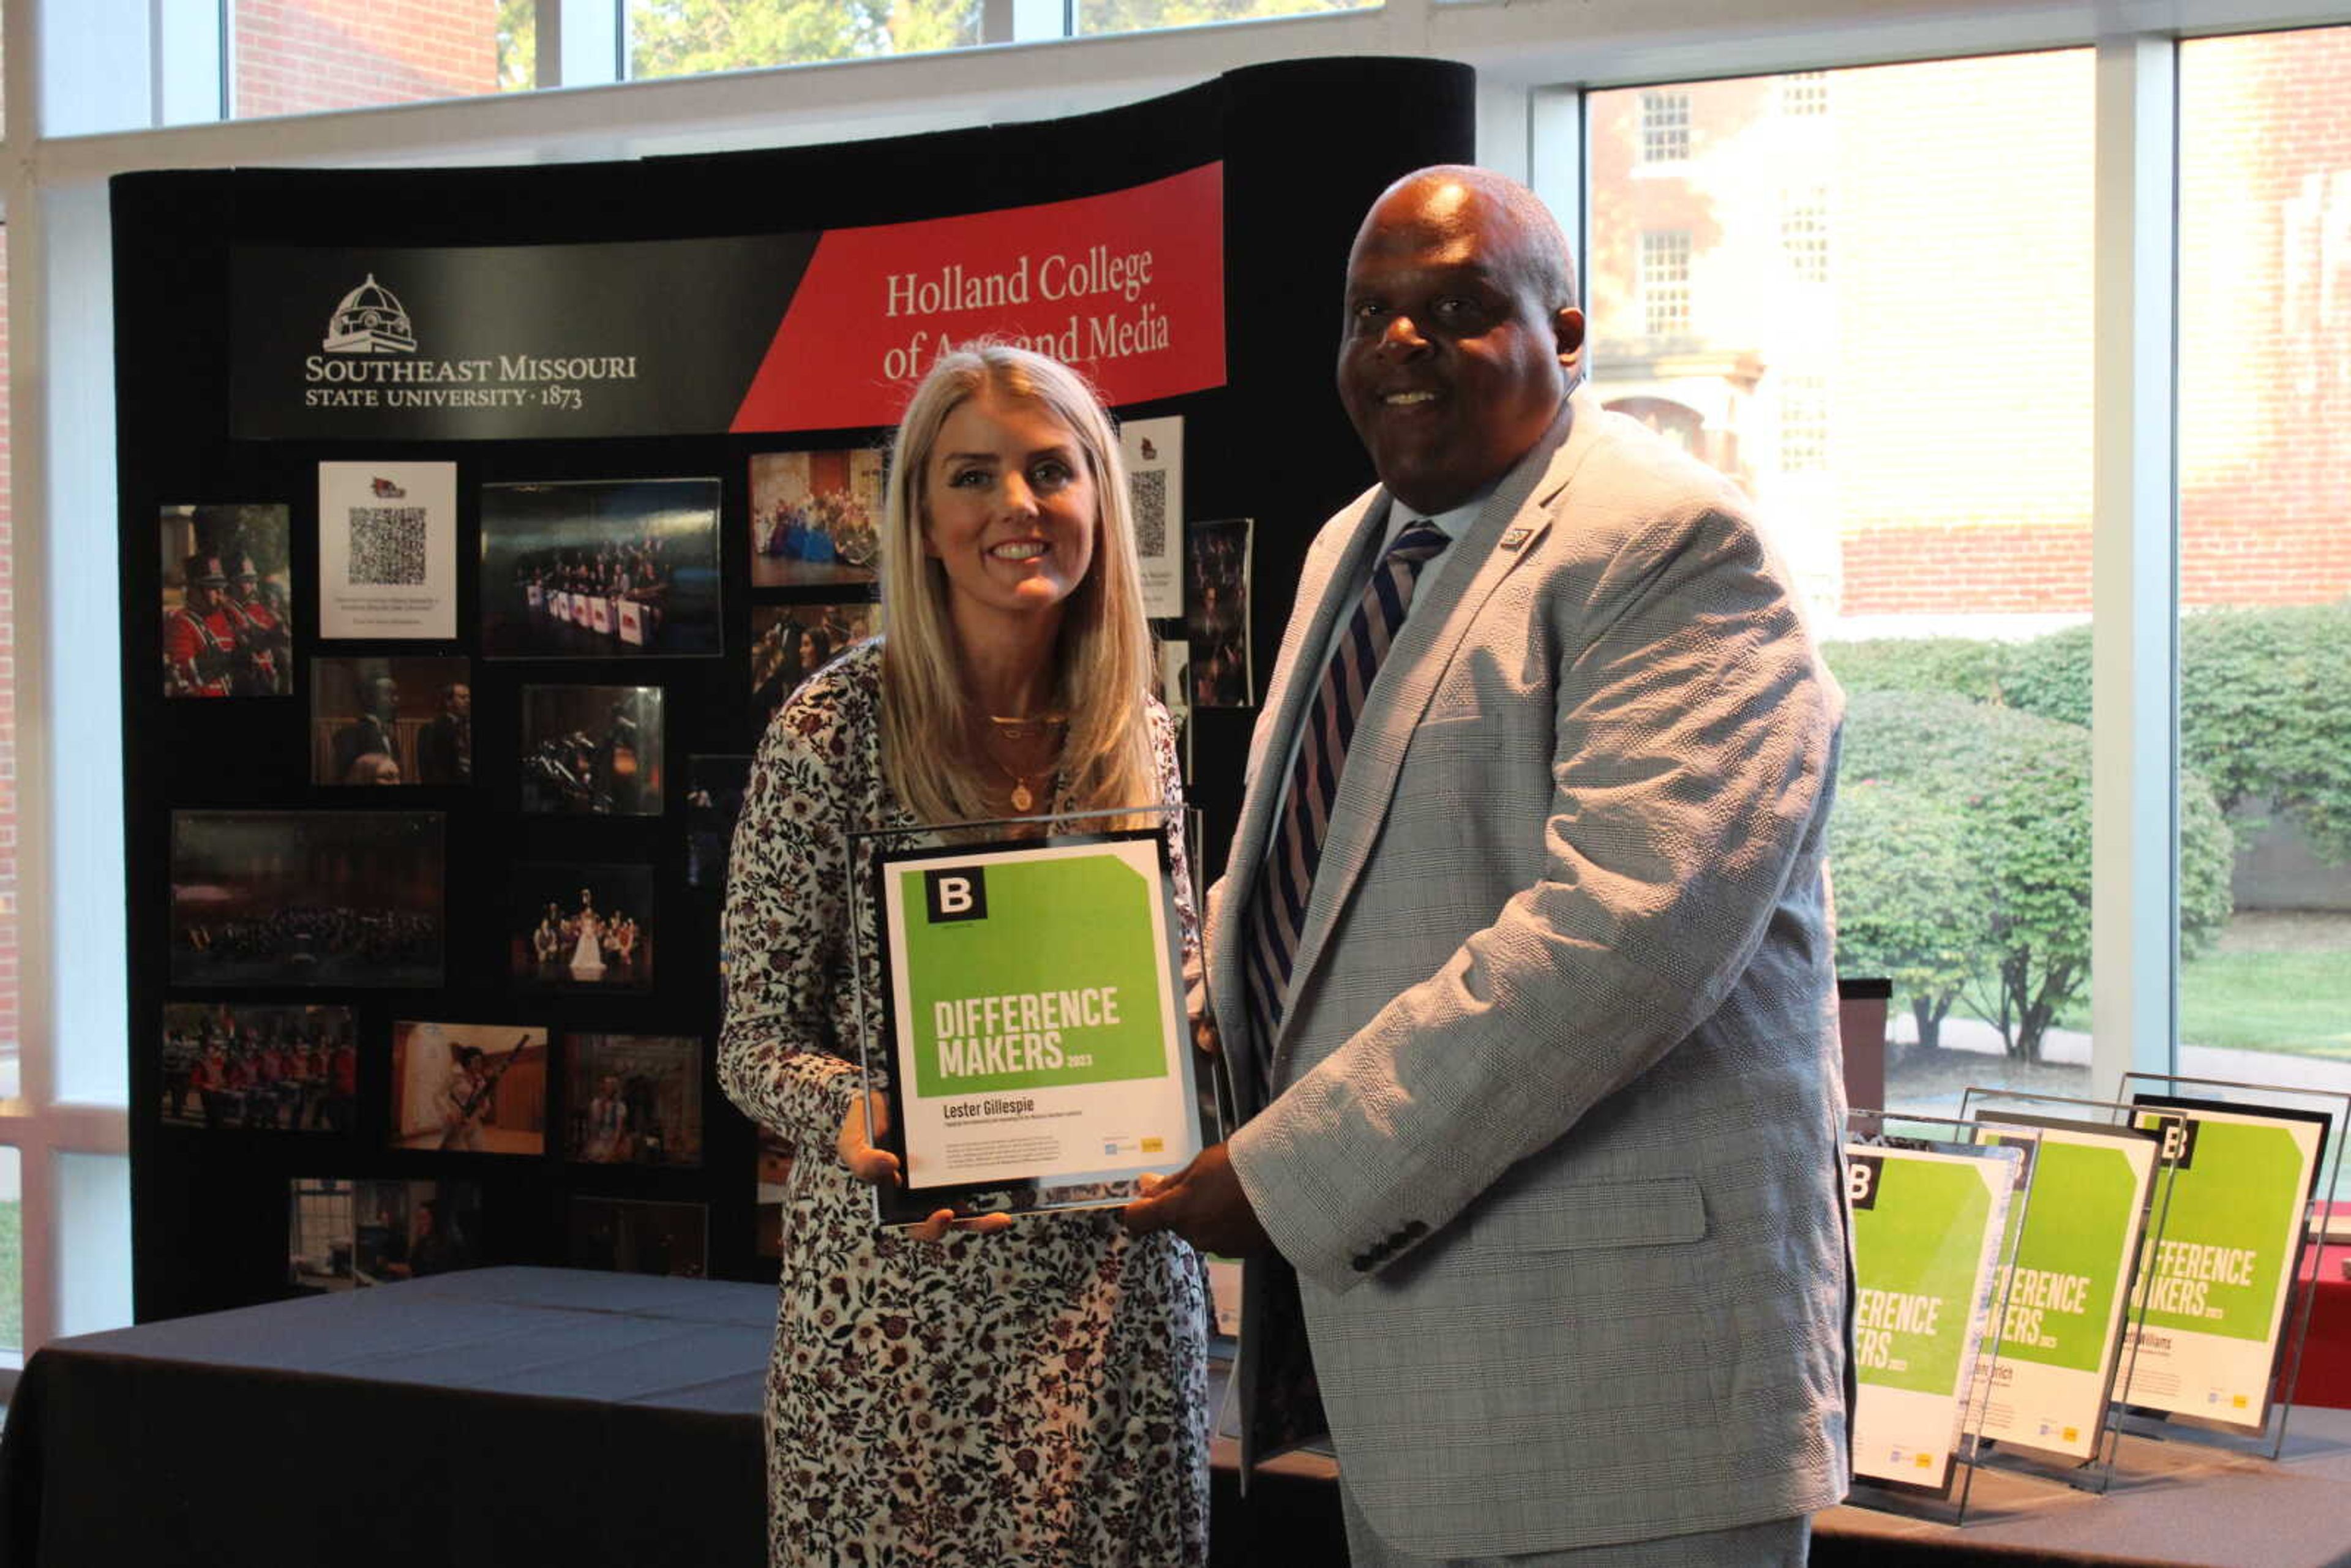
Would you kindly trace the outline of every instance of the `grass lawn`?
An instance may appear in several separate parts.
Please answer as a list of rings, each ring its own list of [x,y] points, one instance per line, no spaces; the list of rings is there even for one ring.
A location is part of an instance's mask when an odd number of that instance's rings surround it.
[[[21,1204],[17,1199],[0,1202],[0,1346],[17,1348],[22,1347],[22,1292]]]
[[[2186,1043],[2351,1060],[2351,955],[2339,951],[2218,951],[2188,962],[2181,973],[2179,1038]]]

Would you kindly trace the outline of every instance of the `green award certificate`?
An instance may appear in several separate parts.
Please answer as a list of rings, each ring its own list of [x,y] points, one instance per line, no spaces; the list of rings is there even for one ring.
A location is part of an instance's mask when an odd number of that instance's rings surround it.
[[[2132,1100],[2136,1124],[2158,1131],[2167,1194],[2163,1230],[2153,1258],[2143,1260],[2144,1312],[2124,1400],[2132,1405],[2198,1416],[2255,1432],[2267,1423],[2273,1372],[2297,1267],[2305,1218],[2330,1122],[2326,1113],[2139,1094]]]
[[[1857,1393],[1853,1417],[1852,1455],[1855,1476],[1941,1493],[1949,1486],[1993,1275],[2020,1157],[2014,1149],[1848,1145],[1845,1150],[1855,1264]]]
[[[2011,1216],[2013,1262],[1995,1282],[1995,1305],[2004,1303],[1998,1364],[1989,1369],[1982,1434],[2079,1458],[2094,1458],[2104,1428],[2108,1395],[2121,1346],[2129,1270],[2141,1243],[2158,1144],[2152,1134],[2130,1128],[1990,1111],[1979,1113],[1979,1141],[2016,1145],[2031,1164],[2032,1201]]]
[[[890,1116],[883,1141],[904,1161],[904,1184],[881,1197],[885,1222],[908,1223],[937,1211],[1101,1205],[1125,1201],[1139,1174],[1180,1169],[1201,1147],[1189,1040],[1184,1014],[1180,944],[1165,833],[1134,831],[961,848],[883,851],[875,862],[885,993],[866,1019],[869,1074],[885,1088]]]

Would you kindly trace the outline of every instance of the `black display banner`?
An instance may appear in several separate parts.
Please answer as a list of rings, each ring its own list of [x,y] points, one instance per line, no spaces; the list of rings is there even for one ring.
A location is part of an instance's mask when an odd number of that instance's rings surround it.
[[[500,439],[695,434],[726,431],[817,244],[814,234],[610,244],[417,248],[238,247],[232,253],[232,434],[244,439]]]

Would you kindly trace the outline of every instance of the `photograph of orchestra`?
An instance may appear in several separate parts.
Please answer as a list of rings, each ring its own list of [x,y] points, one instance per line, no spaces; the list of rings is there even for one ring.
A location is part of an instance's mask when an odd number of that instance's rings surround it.
[[[1253,706],[1249,612],[1251,520],[1244,518],[1190,524],[1186,541],[1188,567],[1186,622],[1193,706],[1200,708],[1235,708]]]
[[[319,811],[175,811],[172,816],[171,983],[187,986],[439,987],[444,977],[444,818],[438,812]]]
[[[788,1204],[787,1189],[794,1156],[790,1146],[766,1127],[758,1128],[756,1161],[755,1254],[765,1259],[779,1259]]]
[[[288,1283],[304,1295],[368,1287],[481,1266],[482,1192],[475,1181],[297,1178],[289,1184]]]
[[[703,1162],[702,1042],[696,1038],[573,1033],[566,1038],[566,1157],[585,1163],[694,1166]]]
[[[696,756],[688,758],[686,881],[691,888],[721,890],[725,888],[734,831],[741,810],[752,760],[748,756]]]
[[[547,1113],[548,1030],[542,1027],[399,1021],[392,1030],[391,1147],[444,1152],[535,1155],[544,1153]]]
[[[653,1275],[699,1278],[706,1273],[707,1207],[700,1204],[613,1199],[574,1196],[569,1201],[566,1262],[568,1267]]]
[[[716,478],[486,484],[481,498],[483,653],[489,658],[716,656],[721,651],[718,538],[720,484]]]
[[[651,866],[526,863],[514,866],[510,884],[510,975],[521,986],[560,988],[650,989],[653,976],[653,874]]]
[[[659,816],[664,809],[663,694],[658,686],[523,685],[520,755],[522,810],[549,814]]]
[[[881,606],[862,599],[824,602],[755,606],[752,611],[750,659],[753,707],[758,735],[761,735],[785,700],[807,678],[853,644],[876,635],[882,629]]]
[[[163,1122],[167,1124],[221,1129],[344,1133],[353,1125],[357,1093],[358,1054],[354,1012],[350,1007],[222,1002],[166,1004],[162,1022]]]
[[[472,784],[472,661],[462,657],[322,657],[311,661],[310,782],[323,786],[425,785],[448,787]]]
[[[162,561],[163,682],[166,697],[283,696],[292,692],[288,508],[283,504],[260,505],[179,505],[162,507],[160,535]]]
[[[875,581],[884,455],[878,447],[762,454],[750,457],[751,510],[750,543],[753,586],[767,587],[862,583]]]

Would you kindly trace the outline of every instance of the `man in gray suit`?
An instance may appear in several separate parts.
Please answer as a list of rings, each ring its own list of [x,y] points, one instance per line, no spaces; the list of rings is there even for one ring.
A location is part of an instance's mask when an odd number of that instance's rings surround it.
[[[1812,1513],[1844,1492],[1845,1278],[1832,944],[1823,855],[1842,700],[1818,660],[1782,567],[1726,482],[1598,402],[1583,381],[1583,322],[1563,237],[1532,193],[1482,170],[1438,167],[1399,181],[1372,208],[1350,256],[1337,383],[1382,483],[1328,523],[1312,545],[1250,754],[1247,795],[1228,873],[1210,899],[1209,984],[1248,1122],[1126,1213],[1134,1228],[1174,1228],[1209,1249],[1250,1254],[1240,1381],[1249,1413],[1245,1447],[1294,1433],[1315,1380],[1336,1441],[1353,1562],[1602,1565],[1802,1563]],[[1311,1376],[1282,1364],[1284,1306],[1292,1270],[1311,1345]]]

